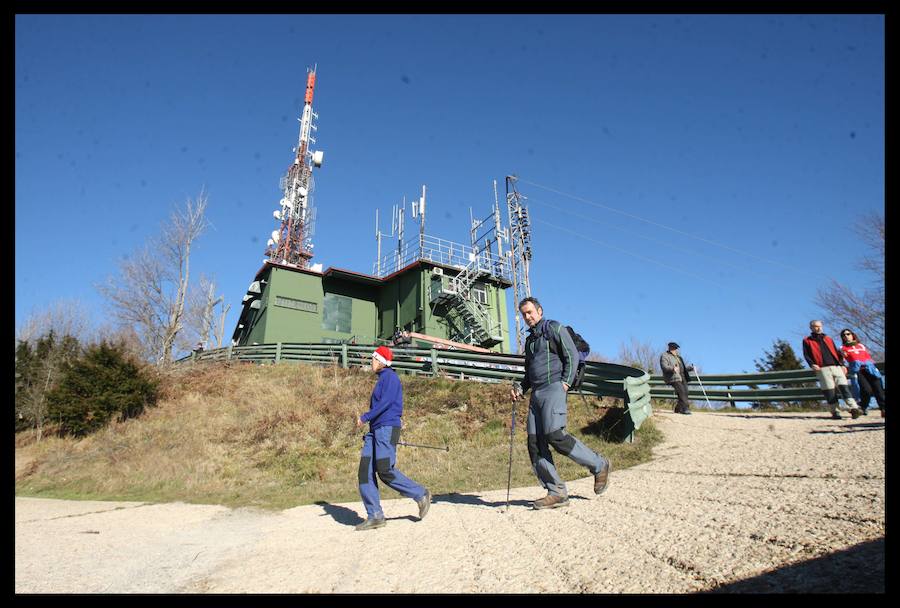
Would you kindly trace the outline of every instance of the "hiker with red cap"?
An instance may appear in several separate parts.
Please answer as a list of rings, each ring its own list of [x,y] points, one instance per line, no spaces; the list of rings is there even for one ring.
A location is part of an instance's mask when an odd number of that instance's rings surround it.
[[[369,432],[365,434],[358,472],[359,489],[367,514],[367,519],[354,529],[361,531],[385,526],[384,514],[381,507],[377,479],[404,496],[416,500],[419,512],[419,520],[424,518],[430,507],[431,493],[425,488],[409,478],[395,468],[396,458],[396,447],[400,437],[403,404],[402,385],[395,371],[391,368],[393,353],[387,346],[379,346],[372,354],[372,371],[379,375],[370,400],[370,409],[356,418],[357,429],[369,423]]]

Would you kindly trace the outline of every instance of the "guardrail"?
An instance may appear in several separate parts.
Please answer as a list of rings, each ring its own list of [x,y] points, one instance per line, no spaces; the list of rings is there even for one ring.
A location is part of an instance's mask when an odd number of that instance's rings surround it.
[[[692,399],[705,400],[734,403],[739,402],[804,401],[824,401],[823,394],[818,384],[815,371],[810,369],[795,370],[745,374],[721,375],[700,375],[699,381],[693,380],[688,383],[688,397]],[[650,377],[651,393],[652,398],[677,399],[674,390],[663,382],[662,377],[654,375]],[[757,385],[785,385],[805,384],[809,386],[775,386],[771,388],[757,388]],[[879,362],[875,365],[884,375],[885,362]],[[752,388],[735,390],[734,386],[747,386]]]
[[[521,380],[524,373],[524,356],[507,354],[490,354],[433,348],[408,348],[398,347],[393,349],[394,357],[392,367],[399,372],[419,375],[451,377],[460,379],[490,382],[512,382]],[[176,362],[214,362],[231,361],[261,363],[300,362],[311,364],[339,365],[344,368],[369,366],[375,345],[300,343],[277,343],[246,346],[232,346],[206,351],[196,352]],[[622,399],[629,414],[623,433],[633,439],[633,432],[652,414],[650,375],[639,369],[611,363],[587,362],[584,379],[580,391],[584,395],[607,396]]]
[[[702,375],[688,384],[689,399],[734,403],[739,402],[803,401],[820,401],[824,399],[812,369],[728,375]],[[458,379],[491,382],[512,382],[520,380],[524,373],[524,357],[520,355],[479,353],[435,348],[393,348],[394,356],[392,367],[399,372],[418,375],[453,377]],[[344,368],[369,366],[374,345],[303,343],[277,343],[246,346],[233,346],[195,353],[178,361],[233,361],[259,363],[299,362],[312,364],[339,365]],[[664,383],[661,376],[652,376],[640,369],[611,363],[589,361],[586,365],[585,374],[580,393],[601,397],[606,396],[622,399],[630,415],[631,435],[652,412],[650,399],[676,399],[675,391]],[[884,361],[876,364],[880,371],[885,372]],[[778,386],[804,383],[809,386]],[[734,386],[746,386],[751,388],[735,390]],[[773,388],[758,388],[758,385],[767,385]]]

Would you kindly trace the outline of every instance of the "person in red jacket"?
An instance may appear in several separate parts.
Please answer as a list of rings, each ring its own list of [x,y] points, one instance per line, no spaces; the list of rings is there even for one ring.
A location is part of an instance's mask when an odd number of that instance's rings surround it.
[[[851,417],[855,420],[862,414],[856,401],[851,394],[847,369],[843,362],[843,355],[836,347],[832,339],[823,333],[823,324],[821,320],[812,320],[810,324],[811,334],[803,339],[803,351],[806,361],[812,369],[816,371],[818,381],[831,410],[832,419],[841,419],[838,408],[838,390],[846,405],[850,408]]]
[[[855,333],[848,328],[841,331],[842,344],[841,349],[843,355],[848,364],[848,368],[851,388],[854,396],[857,400],[863,415],[867,415],[866,411],[874,395],[883,418],[885,411],[885,397],[882,376],[867,348],[858,339]]]

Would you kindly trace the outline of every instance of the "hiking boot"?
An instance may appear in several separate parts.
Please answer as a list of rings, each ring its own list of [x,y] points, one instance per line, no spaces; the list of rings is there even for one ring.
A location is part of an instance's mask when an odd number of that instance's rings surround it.
[[[860,414],[863,416],[867,416],[868,414],[867,409],[861,408],[860,409]]]
[[[841,415],[837,412],[832,412],[831,415],[831,419],[835,420],[839,420],[841,419]]]
[[[684,410],[678,413],[686,415],[691,415],[691,412],[688,410]]]
[[[354,527],[356,531],[363,531],[382,527],[386,525],[385,519],[383,518],[369,518],[360,524]]]
[[[431,495],[430,491],[426,489],[426,494],[421,498],[416,500],[419,510],[419,520],[424,519],[430,507],[431,499]]]
[[[602,494],[605,490],[608,484],[608,478],[611,467],[611,463],[607,458],[605,467],[600,470],[599,472],[594,475],[594,491],[596,495]]]
[[[856,419],[860,417],[861,413],[859,408],[855,408],[850,410],[851,418],[855,420]]]
[[[568,506],[569,502],[567,497],[548,494],[548,495],[543,498],[533,502],[533,508],[538,510],[541,509],[554,508]]]

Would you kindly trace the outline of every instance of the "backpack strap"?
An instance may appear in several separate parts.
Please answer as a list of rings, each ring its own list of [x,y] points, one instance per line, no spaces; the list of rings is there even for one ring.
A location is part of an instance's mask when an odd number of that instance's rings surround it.
[[[559,357],[558,349],[554,338],[553,333],[552,321],[548,319],[543,326],[543,331],[542,329],[543,336],[548,342],[549,349],[555,356]]]

